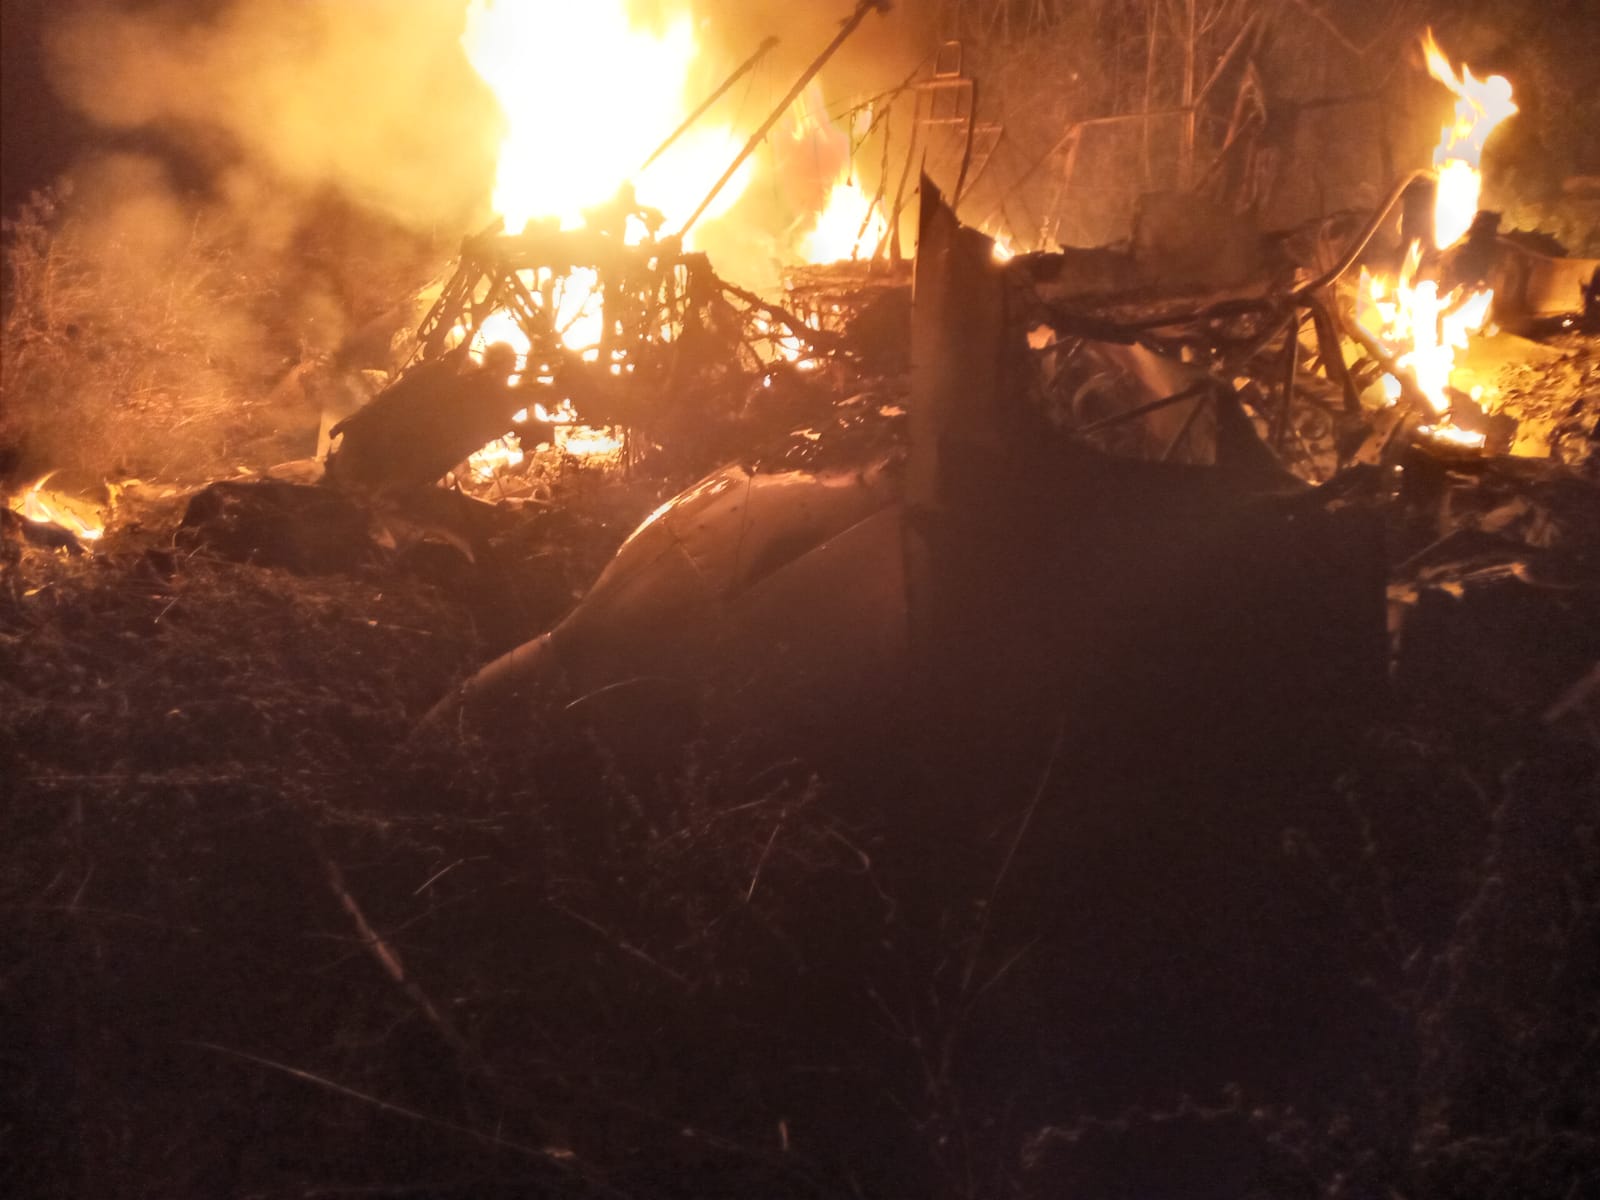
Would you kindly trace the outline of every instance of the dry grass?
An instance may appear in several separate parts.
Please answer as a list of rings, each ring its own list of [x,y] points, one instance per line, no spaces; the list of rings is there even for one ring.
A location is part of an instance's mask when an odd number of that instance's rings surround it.
[[[284,242],[265,242],[244,214],[196,204],[186,209],[165,193],[133,193],[108,206],[105,198],[79,200],[65,187],[36,195],[4,224],[6,263],[4,322],[0,329],[0,448],[14,477],[61,469],[81,484],[128,476],[193,483],[230,476],[243,465],[260,466],[314,453],[319,401],[295,383],[297,365],[327,361],[367,323],[392,312],[391,328],[407,320],[406,301],[439,265],[426,239],[349,210],[331,199],[305,212],[305,225]]]
[[[5,758],[0,900],[12,930],[1,975],[24,1030],[11,1135],[29,1148],[9,1191],[72,1195],[873,1195],[1115,1195],[1165,1179],[1173,1195],[1451,1198],[1495,1194],[1562,1197],[1591,1146],[1596,982],[1587,952],[1600,925],[1593,751],[1483,709],[1444,726],[1425,694],[1364,747],[1339,789],[1315,769],[1316,746],[1256,747],[1254,766],[1150,765],[1135,747],[990,764],[912,738],[819,782],[799,763],[752,772],[708,735],[665,763],[614,755],[554,713],[499,745],[413,740],[414,719],[482,653],[468,609],[393,572],[340,581],[154,553],[127,542],[89,563],[27,553],[0,595],[0,746]]]
[[[8,285],[0,386],[10,434],[21,442],[25,469],[63,468],[90,478],[108,473],[186,480],[231,473],[257,442],[273,433],[272,416],[261,407],[273,372],[280,369],[249,322],[269,282],[237,274],[239,256],[215,221],[197,217],[183,238],[168,245],[148,245],[133,236],[110,236],[64,214],[56,197],[39,194],[6,224]]]

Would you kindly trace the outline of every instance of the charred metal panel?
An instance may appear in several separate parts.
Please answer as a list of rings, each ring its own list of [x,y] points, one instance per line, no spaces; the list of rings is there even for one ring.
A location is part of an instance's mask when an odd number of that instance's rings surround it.
[[[829,474],[798,472],[762,475],[731,466],[680,494],[633,533],[583,601],[555,629],[486,666],[431,714],[433,724],[461,719],[478,726],[522,721],[532,705],[566,705],[617,733],[639,716],[642,696],[654,719],[681,721],[689,709],[726,729],[816,730],[848,720],[859,704],[898,688],[904,663],[905,615],[897,488],[881,469]]]

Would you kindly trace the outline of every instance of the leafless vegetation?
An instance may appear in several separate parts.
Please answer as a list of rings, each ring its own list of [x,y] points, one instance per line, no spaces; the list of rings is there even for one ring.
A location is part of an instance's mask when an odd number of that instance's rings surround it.
[[[277,231],[232,207],[180,199],[142,163],[119,163],[85,193],[66,186],[36,195],[5,223],[5,304],[0,336],[0,427],[18,476],[64,469],[81,484],[132,476],[190,483],[229,476],[242,467],[309,455],[315,447],[317,401],[292,376],[297,365],[325,361],[360,324],[404,303],[437,264],[425,241],[378,220],[360,217],[338,201],[304,202],[292,225]]]
[[[282,363],[265,348],[253,315],[272,294],[272,280],[238,273],[238,251],[214,219],[197,215],[181,230],[97,229],[65,213],[58,195],[41,194],[6,223],[8,286],[0,386],[11,435],[21,441],[29,467],[187,479],[228,472],[275,429],[261,403]]]

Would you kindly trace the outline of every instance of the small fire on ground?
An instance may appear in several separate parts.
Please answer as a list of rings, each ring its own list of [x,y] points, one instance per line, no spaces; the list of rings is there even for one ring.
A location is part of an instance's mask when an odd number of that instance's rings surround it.
[[[93,542],[99,540],[106,530],[101,511],[95,506],[63,492],[45,487],[55,473],[51,472],[8,501],[8,508],[31,521],[51,523],[68,531],[81,540]]]
[[[1471,337],[1488,329],[1493,289],[1458,287],[1444,293],[1424,265],[1429,257],[1418,239],[1412,243],[1398,277],[1362,273],[1356,315],[1360,324],[1392,354],[1398,366],[1408,371],[1432,408],[1435,421],[1422,431],[1444,442],[1481,448],[1485,438],[1450,424],[1453,391],[1476,402],[1488,398],[1482,385],[1459,386],[1458,355],[1468,348]],[[1456,96],[1454,120],[1444,127],[1433,158],[1438,176],[1434,216],[1434,252],[1449,249],[1467,233],[1477,212],[1482,182],[1481,157],[1485,141],[1497,126],[1518,111],[1509,81],[1498,75],[1480,81],[1465,65],[1458,74],[1440,49],[1429,30],[1422,45],[1430,74]],[[1394,375],[1385,375],[1381,381],[1388,402],[1397,402],[1403,387]]]

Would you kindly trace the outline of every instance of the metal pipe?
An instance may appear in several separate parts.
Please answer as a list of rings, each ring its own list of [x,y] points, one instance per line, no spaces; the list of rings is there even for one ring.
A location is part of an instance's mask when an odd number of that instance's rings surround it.
[[[972,157],[977,121],[978,81],[974,79],[968,108],[966,136],[957,182],[951,201],[951,209],[959,212],[959,207],[966,185]]]
[[[1411,172],[1399,181],[1362,232],[1349,246],[1336,264],[1322,275],[1295,288],[1286,297],[1270,296],[1224,300],[1201,308],[1151,316],[1127,323],[1112,322],[1124,335],[1132,336],[1145,331],[1210,319],[1308,305],[1308,298],[1332,285],[1350,269],[1404,193],[1416,180],[1437,178],[1433,168],[1421,168]]]
[[[1170,395],[1065,431],[1070,436],[1083,437],[1134,420],[1192,398],[1203,398],[1212,394],[1213,390],[1220,386],[1220,382],[1208,376]]]
[[[1374,236],[1407,189],[1420,179],[1437,179],[1437,172],[1432,168],[1419,168],[1409,173],[1398,182],[1358,238],[1353,241],[1336,265],[1323,275],[1295,289],[1290,295],[1293,301],[1300,303],[1306,295],[1321,291],[1335,282],[1347,272]]]
[[[775,36],[768,36],[753,54],[741,65],[668,136],[639,168],[641,174],[651,166],[737,82],[754,68],[781,40]]]
[[[752,136],[676,235],[681,239],[688,233],[784,113],[871,12],[888,12],[890,0],[859,0],[855,11],[844,21],[838,34],[802,74],[783,99]]]
[[[1295,381],[1299,363],[1299,334],[1300,324],[1299,315],[1295,314],[1287,328],[1282,367],[1281,403],[1274,419],[1272,431],[1272,446],[1275,452],[1282,452],[1284,441],[1291,424],[1291,411],[1295,393]]]
[[[1417,412],[1429,418],[1436,418],[1439,414],[1432,401],[1421,389],[1412,371],[1399,365],[1391,354],[1366,330],[1357,322],[1351,322],[1344,325],[1344,332],[1363,347],[1368,355],[1388,374],[1393,376],[1400,385],[1403,398],[1410,402]]]

